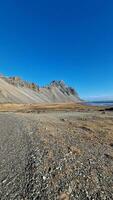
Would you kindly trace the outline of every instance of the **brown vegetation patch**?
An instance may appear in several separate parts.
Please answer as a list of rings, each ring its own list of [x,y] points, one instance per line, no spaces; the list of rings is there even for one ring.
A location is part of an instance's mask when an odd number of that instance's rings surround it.
[[[64,110],[71,111],[69,110],[78,111],[95,111],[100,110],[100,107],[95,106],[91,106],[85,105],[81,103],[61,103],[45,104],[44,103],[38,104],[17,104],[5,103],[7,104],[1,103],[0,106],[0,111],[4,112],[9,111],[27,112],[35,112],[39,111],[54,110]],[[103,110],[105,109],[104,107]]]

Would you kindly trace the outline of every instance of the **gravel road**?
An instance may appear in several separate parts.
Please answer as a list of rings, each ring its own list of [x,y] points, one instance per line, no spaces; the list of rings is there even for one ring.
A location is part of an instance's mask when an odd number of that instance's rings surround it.
[[[99,115],[98,113],[91,114],[87,113],[63,112],[54,112],[50,113],[31,114],[19,113],[0,113],[0,200],[75,200],[113,200],[113,122],[113,115],[103,114]]]
[[[17,200],[24,199],[29,199],[30,193],[30,186],[28,185],[30,180],[30,176],[32,176],[32,167],[33,157],[32,159],[33,153],[33,147],[32,142],[30,138],[30,131],[31,133],[30,127],[28,123],[25,119],[20,117],[13,113],[6,113],[4,114],[0,114],[0,199],[3,200],[8,200],[13,199]]]

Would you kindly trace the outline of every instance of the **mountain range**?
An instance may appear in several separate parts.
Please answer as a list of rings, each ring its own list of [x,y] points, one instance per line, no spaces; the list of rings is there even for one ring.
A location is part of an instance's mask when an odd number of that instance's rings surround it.
[[[71,87],[67,86],[64,81],[53,81],[49,84],[43,87],[40,87],[34,83],[30,83],[21,79],[20,77],[6,77],[1,75],[0,78],[0,103],[52,103],[75,102],[79,102],[81,101],[79,96],[77,92]]]

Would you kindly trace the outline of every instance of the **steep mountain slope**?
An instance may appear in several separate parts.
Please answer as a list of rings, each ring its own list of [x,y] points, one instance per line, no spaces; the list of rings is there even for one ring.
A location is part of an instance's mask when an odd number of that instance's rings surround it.
[[[52,82],[48,85],[42,88],[38,88],[40,87],[33,83],[29,83],[17,77],[12,77],[8,78],[4,77],[0,77],[0,103],[46,103],[71,102],[75,102],[80,101],[80,99],[78,95],[74,89],[65,85],[66,84],[62,81],[54,81]]]

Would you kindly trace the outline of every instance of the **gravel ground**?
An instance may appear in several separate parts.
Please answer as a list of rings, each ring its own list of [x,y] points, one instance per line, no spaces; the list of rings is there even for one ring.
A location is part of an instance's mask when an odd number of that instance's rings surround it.
[[[3,200],[68,200],[113,200],[113,114],[97,112],[92,113],[72,112],[55,112],[41,113],[40,114],[34,113],[0,113],[0,199]]]

